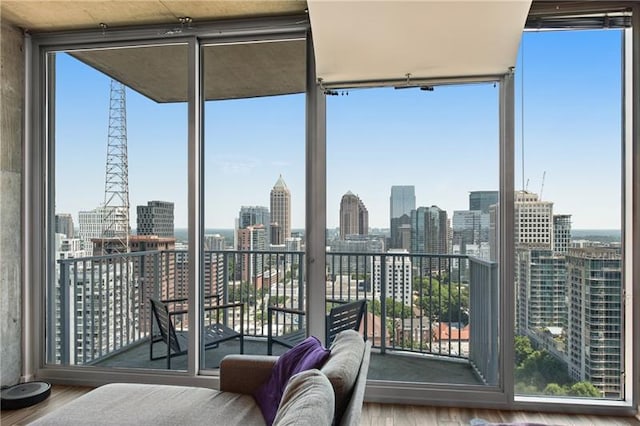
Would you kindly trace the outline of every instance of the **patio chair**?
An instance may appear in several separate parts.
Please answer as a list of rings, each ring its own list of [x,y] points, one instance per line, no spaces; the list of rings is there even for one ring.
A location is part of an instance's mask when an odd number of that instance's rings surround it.
[[[149,298],[152,312],[151,323],[150,354],[151,361],[167,357],[167,369],[171,369],[171,358],[188,353],[188,345],[187,331],[176,330],[173,318],[178,315],[183,316],[189,313],[187,309],[170,311],[168,305],[172,303],[186,304],[187,299],[178,299],[160,300]],[[202,339],[205,350],[219,347],[219,343],[237,338],[240,342],[240,354],[244,352],[244,338],[243,334],[244,326],[244,303],[227,303],[204,307],[205,312],[215,312],[215,323],[211,316],[205,316],[205,321],[210,323],[204,325]],[[238,332],[224,323],[220,322],[220,311],[231,308],[240,308],[240,331]],[[165,343],[167,350],[166,355],[154,357],[153,352],[153,346],[161,342]],[[158,333],[154,333],[154,318],[158,328]]]
[[[272,355],[273,344],[277,343],[287,347],[291,348],[302,341],[306,338],[306,332],[303,319],[305,315],[304,311],[295,309],[270,306],[268,309],[268,354]],[[326,317],[326,335],[325,343],[328,347],[339,332],[350,329],[359,331],[362,320],[366,311],[366,299],[349,302],[337,300],[326,300],[335,304]],[[298,316],[298,321],[296,330],[279,335],[273,335],[273,314],[284,313]],[[365,340],[366,338],[366,325],[365,327]]]

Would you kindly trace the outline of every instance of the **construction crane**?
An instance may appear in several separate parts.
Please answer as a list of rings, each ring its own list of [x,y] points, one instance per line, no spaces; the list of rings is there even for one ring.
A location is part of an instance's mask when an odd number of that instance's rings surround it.
[[[541,187],[539,195],[539,200],[542,201],[542,197],[544,186],[545,179],[546,173],[546,171],[544,171],[542,177]]]

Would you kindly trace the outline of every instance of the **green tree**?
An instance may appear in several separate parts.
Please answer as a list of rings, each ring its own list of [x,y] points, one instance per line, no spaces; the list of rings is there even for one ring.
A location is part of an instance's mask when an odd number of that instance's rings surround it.
[[[258,289],[252,284],[248,282],[242,282],[242,283],[229,286],[228,294],[229,302],[243,302],[247,303],[251,305],[255,304],[257,300],[261,299],[264,294],[268,292],[268,288],[264,288]]]
[[[547,395],[556,396],[560,396],[565,395],[567,394],[567,390],[563,387],[555,383],[550,383],[543,389],[543,394]]]
[[[269,297],[269,306],[284,306],[286,302],[289,298],[286,296],[277,296],[273,295]]]
[[[410,318],[412,315],[412,311],[411,307],[396,301],[392,298],[386,298],[385,303],[385,309],[387,318],[402,318],[400,319]],[[372,302],[372,310],[375,315],[381,316],[382,313],[380,300],[374,299]]]
[[[467,288],[457,285],[437,284],[435,280],[422,288],[422,296],[419,302],[426,316],[434,320],[438,320],[442,322],[460,322],[466,325],[468,321],[469,298]]]
[[[566,365],[555,357],[545,350],[537,351],[532,352],[530,356],[525,359],[520,366],[515,369],[516,382],[521,382],[527,385],[533,386],[539,390],[544,389],[550,383],[556,383],[563,386],[571,381],[566,371]]]
[[[568,393],[570,396],[585,397],[590,397],[594,398],[602,396],[600,392],[594,385],[589,382],[582,381],[574,384],[570,387]]]
[[[533,348],[530,339],[526,336],[515,336],[515,343],[514,347],[515,351],[515,363],[516,367],[521,365],[533,352]]]

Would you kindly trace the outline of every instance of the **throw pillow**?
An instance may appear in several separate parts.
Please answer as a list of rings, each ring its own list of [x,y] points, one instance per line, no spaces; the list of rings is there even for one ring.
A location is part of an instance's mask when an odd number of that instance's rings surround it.
[[[283,354],[276,362],[271,372],[269,379],[255,391],[253,395],[257,403],[260,408],[267,425],[272,425],[274,419],[284,391],[290,378],[297,373],[314,368],[320,368],[330,355],[330,350],[324,348],[319,340],[315,336],[311,336]]]
[[[331,425],[334,414],[334,402],[333,389],[326,376],[316,369],[311,369],[294,375],[287,384],[274,421],[273,426],[314,426]]]
[[[339,333],[336,337],[331,346],[331,358],[321,369],[322,373],[325,374],[333,386],[335,395],[335,417],[336,423],[339,423],[350,400],[354,385],[356,381],[360,368],[365,348],[365,343],[362,336],[356,330],[347,330]]]

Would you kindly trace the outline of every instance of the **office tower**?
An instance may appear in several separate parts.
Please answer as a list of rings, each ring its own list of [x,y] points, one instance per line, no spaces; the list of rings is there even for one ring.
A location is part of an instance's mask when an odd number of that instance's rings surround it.
[[[554,215],[553,218],[554,242],[553,248],[555,252],[566,253],[571,245],[571,215]]]
[[[271,241],[272,244],[284,244],[285,240],[291,236],[291,195],[281,175],[280,176],[271,191],[270,196],[271,224],[275,224],[279,227],[277,231],[276,238]]]
[[[516,251],[516,280],[520,283],[518,287],[516,321],[517,333],[521,335],[528,335],[539,344],[543,344],[545,327],[559,327],[565,330],[567,325],[566,260],[564,255],[556,253],[550,249],[533,249],[520,249]]]
[[[204,236],[204,247],[205,251],[221,251],[225,249],[225,237],[219,234],[208,234]]]
[[[553,203],[548,201],[539,201],[537,194],[524,191],[516,191],[515,196],[515,240],[516,246],[521,246],[553,249],[554,240],[553,227]]]
[[[103,220],[106,214],[103,207],[99,207],[95,209],[87,211],[81,211],[78,213],[79,223],[78,237],[83,241],[83,248],[87,253],[92,255],[94,251],[93,246],[92,239],[102,238],[103,228]]]
[[[285,250],[288,251],[301,251],[303,247],[302,246],[302,239],[298,237],[291,237],[285,241]]]
[[[271,216],[268,208],[263,206],[242,206],[239,213],[236,226],[236,230],[246,228],[246,227],[260,224],[264,226],[268,240],[267,243],[271,242]]]
[[[480,211],[488,215],[490,206],[498,203],[499,199],[499,191],[471,191],[469,194],[469,210]]]
[[[559,309],[556,303],[552,302],[548,293],[552,289],[561,293],[562,279],[558,276],[560,272],[556,271],[555,275],[550,271],[566,260],[561,256],[554,256],[553,251],[554,236],[553,227],[553,203],[548,201],[540,201],[537,194],[526,191],[515,191],[514,217],[516,258],[515,273],[516,311],[516,332],[522,335],[528,335],[539,343],[544,339],[542,325],[556,327],[555,314],[546,319],[539,315],[545,310]],[[544,302],[549,306],[538,306]]]
[[[430,207],[421,207],[411,212],[411,253],[445,254],[448,254],[448,224],[446,211],[436,206]]]
[[[174,237],[174,203],[163,201],[148,201],[146,206],[142,205],[137,206],[137,235],[155,235],[160,237],[169,238]]]
[[[249,252],[240,254],[240,261],[237,266],[238,270],[235,272],[240,273],[240,279],[245,282],[252,282],[260,276],[258,287],[261,287],[261,279],[263,272],[263,265],[265,257],[265,253],[254,253],[260,251],[264,252],[267,247],[267,238],[265,226],[259,223],[259,225],[251,226],[238,230],[238,250]]]
[[[368,212],[364,204],[361,199],[350,191],[349,191],[341,198],[340,209],[340,239],[344,240],[349,235],[368,235]]]
[[[327,250],[332,253],[349,253],[349,255],[338,255],[332,256],[331,261],[327,261],[326,267],[329,274],[335,276],[348,276],[353,273],[357,276],[365,275],[370,273],[370,265],[366,263],[369,256],[364,255],[367,253],[375,253],[379,254],[385,252],[385,240],[384,236],[362,235],[349,235],[344,240],[338,239],[334,239],[329,242]],[[349,280],[345,280],[346,285],[344,290],[348,290]]]
[[[263,206],[242,206],[240,210],[239,215],[238,228],[240,229],[245,228],[249,226],[260,224],[264,225],[267,230],[269,225],[271,222],[270,213],[268,208]]]
[[[622,260],[620,249],[604,248],[586,248],[584,249],[569,249],[566,256],[567,262],[568,299],[569,303],[568,316],[567,353],[569,372],[573,379],[581,381],[589,381],[601,392],[603,397],[616,399],[624,397],[621,371],[625,371],[622,362],[623,319]]]
[[[74,238],[75,236],[74,224],[72,215],[67,213],[55,214],[55,233],[60,234],[64,234],[68,238]]]
[[[280,246],[284,245],[284,241],[282,240],[281,239],[282,234],[281,230],[281,226],[277,223],[272,222],[270,225],[270,245],[273,246]]]
[[[479,235],[479,217],[480,211],[463,211],[457,210],[453,212],[452,223],[452,229],[453,233],[452,238],[452,244],[460,247],[461,253],[465,253],[466,244],[473,244]]]
[[[410,225],[410,219],[411,211],[416,209],[415,187],[411,185],[409,186],[392,186],[390,198],[390,248],[403,248],[403,242],[400,229],[405,225]],[[404,245],[408,245],[405,240]]]
[[[398,249],[393,249],[388,251],[383,265],[380,256],[372,256],[373,264],[372,268],[373,272],[373,286],[378,300],[392,298],[396,301],[411,306],[412,288],[412,263],[407,251]]]

